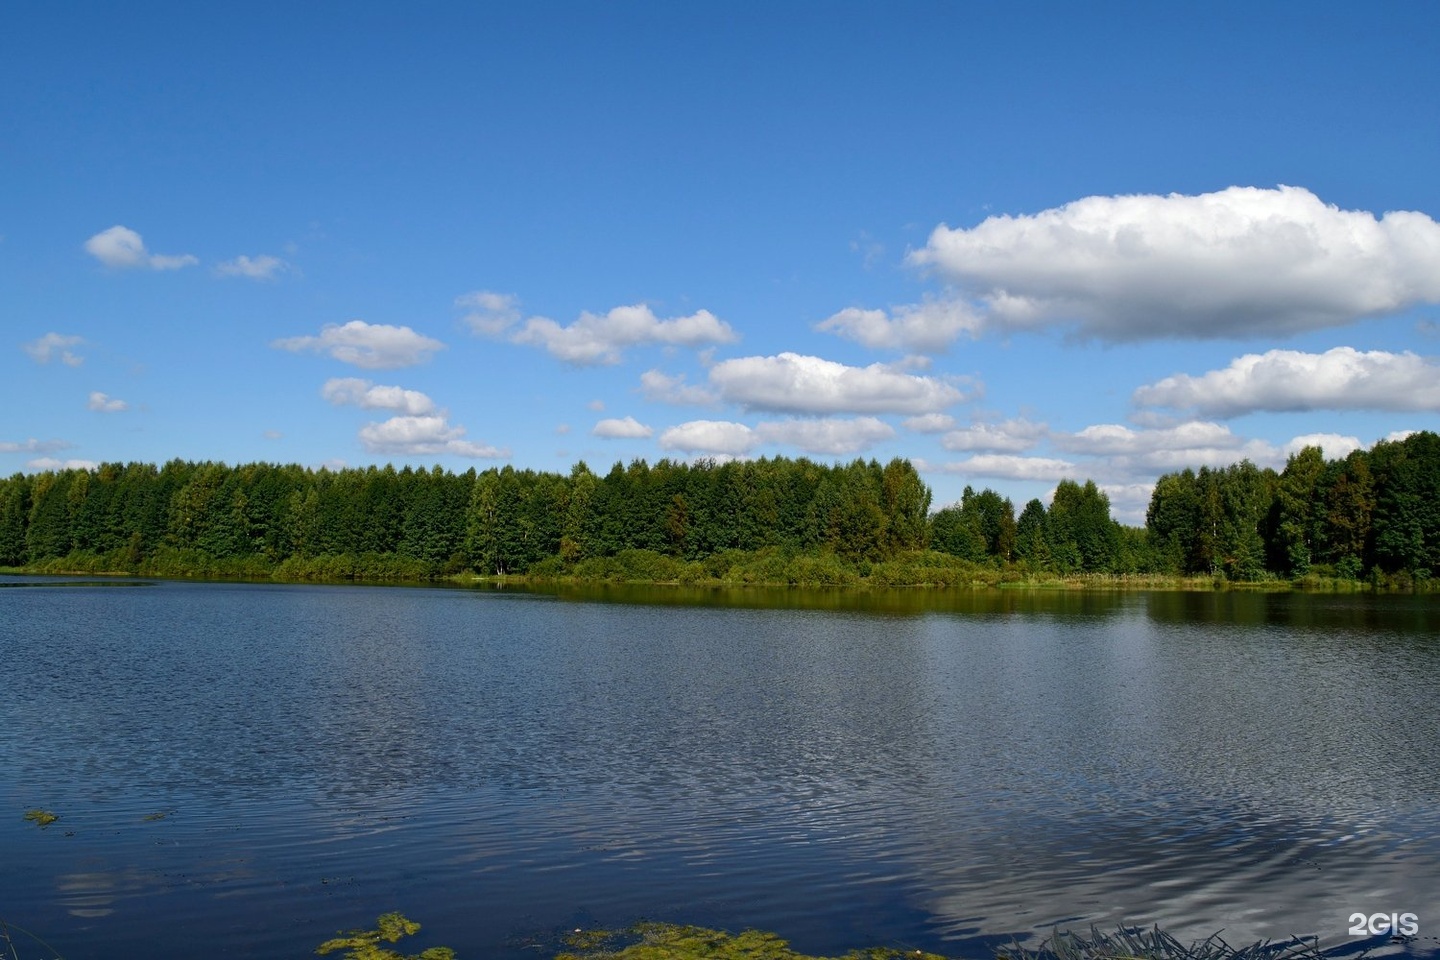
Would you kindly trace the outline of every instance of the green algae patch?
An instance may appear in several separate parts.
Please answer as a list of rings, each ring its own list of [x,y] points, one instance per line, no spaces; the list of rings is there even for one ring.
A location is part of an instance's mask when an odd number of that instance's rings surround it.
[[[42,829],[50,825],[58,820],[59,816],[53,812],[41,809],[33,809],[25,812],[23,818],[27,821],[34,822]]]
[[[700,927],[659,923],[644,923],[619,933],[600,931],[578,931],[566,939],[570,949],[557,955],[556,960],[901,960],[945,960],[940,956],[915,950],[906,951],[890,948],[871,948],[849,952],[841,958],[815,957],[795,952],[785,940],[772,933],[756,930],[747,930],[737,934]]]
[[[316,950],[317,954],[324,955],[340,950],[345,950],[341,960],[454,960],[455,954],[452,949],[445,947],[431,947],[418,954],[407,955],[380,945],[384,943],[395,943],[404,937],[417,933],[421,928],[420,924],[408,919],[397,911],[381,915],[377,920],[376,928],[372,930],[352,930],[346,935],[326,941]]]

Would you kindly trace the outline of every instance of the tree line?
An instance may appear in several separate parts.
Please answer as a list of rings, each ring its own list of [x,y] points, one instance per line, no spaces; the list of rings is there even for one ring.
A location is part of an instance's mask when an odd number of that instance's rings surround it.
[[[793,557],[807,558],[802,580],[837,583],[884,568],[898,582],[952,582],[973,567],[1033,575],[1156,573],[1246,579],[1403,575],[1423,579],[1440,567],[1440,436],[1419,433],[1329,462],[1315,446],[1294,454],[1281,472],[1248,463],[1167,474],[1156,483],[1143,529],[1114,520],[1107,495],[1092,481],[1061,480],[1048,506],[1035,498],[1019,510],[997,491],[967,487],[960,502],[931,513],[932,493],[906,459],[823,465],[803,458],[615,464],[603,477],[579,462],[567,474],[506,467],[464,472],[389,466],[329,470],[287,465],[172,461],[161,466],[133,463],[15,475],[0,482],[0,566],[184,574],[416,579],[461,573],[723,578],[738,569],[757,579],[796,579]]]

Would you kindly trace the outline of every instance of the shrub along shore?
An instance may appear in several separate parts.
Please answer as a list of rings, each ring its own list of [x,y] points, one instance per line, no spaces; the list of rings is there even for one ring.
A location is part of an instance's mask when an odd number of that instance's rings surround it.
[[[825,465],[802,459],[616,465],[602,477],[580,462],[567,474],[501,468],[459,473],[394,466],[314,470],[294,465],[170,462],[161,467],[135,463],[17,475],[0,481],[0,569],[35,573],[119,573],[145,576],[320,581],[508,580],[850,587],[1039,585],[1214,587],[1240,583],[1318,589],[1431,589],[1440,566],[1440,436],[1425,431],[1329,462],[1315,446],[1294,454],[1281,472],[1248,463],[1167,474],[1156,485],[1143,528],[1115,522],[1107,495],[1093,482],[1060,481],[1049,504],[1033,499],[1020,510],[994,490],[966,488],[961,501],[931,513],[932,493],[905,459]]]

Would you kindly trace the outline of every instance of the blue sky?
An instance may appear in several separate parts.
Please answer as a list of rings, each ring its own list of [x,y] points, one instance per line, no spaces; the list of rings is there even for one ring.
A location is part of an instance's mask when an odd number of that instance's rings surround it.
[[[579,458],[601,473],[618,459],[770,456],[912,458],[944,505],[969,485],[1047,499],[1059,478],[1096,479],[1123,520],[1141,522],[1153,479],[1167,470],[1241,460],[1276,466],[1307,440],[1334,456],[1410,430],[1440,429],[1440,5],[1299,4],[638,3],[193,5],[32,4],[8,13],[0,62],[0,472],[168,458],[362,465],[376,463],[567,470]]]

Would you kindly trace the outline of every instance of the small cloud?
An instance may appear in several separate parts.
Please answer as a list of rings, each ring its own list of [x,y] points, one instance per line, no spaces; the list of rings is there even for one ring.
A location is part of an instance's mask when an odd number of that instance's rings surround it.
[[[738,422],[705,420],[690,421],[665,430],[658,441],[662,448],[679,450],[687,453],[728,457],[745,456],[761,445],[791,446],[809,454],[834,456],[853,455],[894,436],[894,429],[875,417],[848,418],[791,419],[758,423],[754,428]]]
[[[11,441],[0,441],[0,453],[49,453],[71,448],[73,444],[67,441],[56,439],[42,441],[31,438],[24,441],[15,442]]]
[[[816,357],[787,352],[772,356],[752,356],[723,361],[709,370],[709,381],[724,401],[741,405],[747,409],[806,414],[860,413],[865,414],[888,413],[917,415],[936,412],[968,398],[952,384],[934,378],[904,373],[879,363],[864,367],[853,367]]]
[[[444,343],[418,333],[409,327],[367,323],[360,320],[353,320],[341,325],[327,324],[318,336],[306,336],[278,339],[271,343],[272,347],[293,352],[307,351],[327,354],[335,359],[367,369],[385,369],[412,366],[428,361],[435,352],[445,348]]]
[[[148,269],[161,271],[178,269],[198,264],[198,259],[192,255],[170,255],[152,254],[146,248],[140,234],[121,225],[116,225],[89,238],[84,245],[85,250],[106,266],[115,269]]]
[[[641,389],[645,399],[655,402],[682,405],[710,405],[716,402],[716,396],[713,391],[701,386],[686,384],[684,375],[669,376],[656,369],[652,369],[641,374]]]
[[[82,364],[84,359],[70,349],[85,343],[83,338],[73,335],[65,335],[50,331],[36,340],[23,344],[22,348],[38,363],[47,364],[57,357],[64,365],[76,367]]]
[[[1075,464],[1061,459],[1019,456],[1008,454],[980,454],[961,461],[937,465],[921,460],[915,465],[923,472],[933,472],[1022,481],[1036,480],[1045,481],[1056,481],[1074,476],[1076,469]]]
[[[600,420],[594,427],[591,432],[594,436],[611,439],[639,439],[651,437],[653,433],[652,428],[637,421],[632,417],[628,416],[622,419],[613,418]]]
[[[62,461],[48,456],[29,460],[25,466],[33,470],[43,472],[75,469],[82,470],[91,470],[97,467],[98,463],[92,460],[76,459],[69,459]]]
[[[128,409],[128,403],[122,400],[110,397],[102,392],[94,391],[89,394],[87,406],[89,410],[105,413],[121,412]]]
[[[376,386],[370,381],[358,378],[332,378],[325,383],[321,391],[322,396],[333,405],[351,405],[366,409],[387,409],[413,416],[429,414],[435,411],[435,404],[426,394],[396,386]]]
[[[460,320],[474,332],[483,336],[498,337],[521,320],[519,298],[513,295],[481,290],[465,294],[456,298],[454,305],[468,311]]]
[[[1197,377],[1180,373],[1134,391],[1135,404],[1190,410],[1203,415],[1231,418],[1259,411],[1286,412],[1328,410],[1440,411],[1440,366],[1411,352],[1359,351],[1346,345],[1318,354],[1279,349],[1238,357],[1223,369],[1210,371]]]
[[[282,431],[270,429],[263,432],[263,437],[268,440],[278,440],[283,438],[284,435]]]
[[[602,412],[605,408],[605,403],[599,399],[595,399],[588,402],[587,407],[590,410],[596,412]]]
[[[661,448],[679,450],[690,453],[717,454],[732,456],[741,456],[751,451],[758,443],[751,428],[744,424],[725,421],[698,420],[680,424],[664,431],[659,439]]]
[[[889,313],[878,309],[846,308],[816,325],[817,330],[836,334],[875,349],[899,349],[928,352],[941,352],[961,336],[976,337],[983,331],[984,318],[973,306],[961,300],[947,299],[893,307]]]
[[[362,444],[370,453],[405,456],[426,455],[450,455],[482,459],[500,459],[510,456],[508,451],[485,444],[479,444],[463,439],[466,432],[464,427],[450,424],[444,415],[397,416],[382,422],[372,422],[361,429],[359,435]]]
[[[658,318],[646,304],[615,307],[603,316],[585,312],[572,324],[565,327],[545,317],[531,317],[511,337],[512,342],[542,347],[558,359],[578,366],[619,364],[625,348],[647,344],[695,347],[718,343],[729,343],[738,339],[738,334],[727,324],[708,311],[701,310],[692,315],[666,319]]]
[[[1047,432],[1046,426],[1021,419],[1013,419],[997,425],[979,424],[946,433],[940,440],[941,446],[951,451],[981,451],[1017,453],[1030,449],[1042,440]]]
[[[1311,446],[1319,447],[1327,459],[1342,459],[1352,452],[1364,448],[1358,437],[1333,434],[1308,434],[1295,437],[1281,447],[1281,452],[1287,457]]]
[[[215,273],[220,276],[239,277],[257,280],[273,280],[277,274],[292,269],[291,265],[279,258],[269,255],[259,255],[253,259],[243,254],[233,259],[219,264],[215,268]]]
[[[556,427],[554,432],[558,435],[566,435],[570,433],[572,428],[569,424],[561,423]]]
[[[904,419],[901,424],[906,428],[915,432],[928,434],[941,433],[952,429],[956,424],[955,418],[947,414],[931,413]]]

